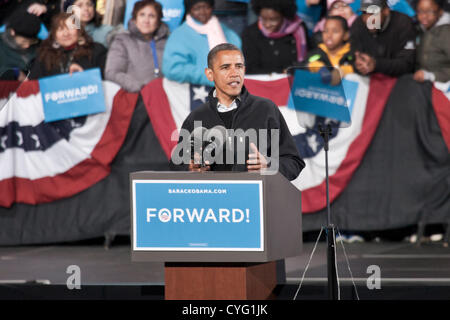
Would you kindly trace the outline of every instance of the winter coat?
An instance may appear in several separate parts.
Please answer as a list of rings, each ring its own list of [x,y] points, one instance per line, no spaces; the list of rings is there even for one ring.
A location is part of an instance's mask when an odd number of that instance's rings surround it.
[[[288,67],[297,63],[297,54],[296,41],[293,35],[289,35],[276,39],[272,39],[265,36],[260,30],[258,26],[258,21],[245,29],[242,35],[243,49],[246,65],[246,74],[258,74],[283,73]],[[302,22],[302,26],[305,31],[305,35],[307,35],[306,25]],[[307,47],[311,47],[309,41]]]
[[[37,45],[33,45],[27,49],[23,49],[18,46],[15,42],[13,37],[9,34],[9,30],[7,28],[6,32],[0,34],[0,77],[3,77],[4,73],[8,71],[8,70],[17,69],[17,71],[22,71],[26,74],[30,67],[31,62],[36,55]]]
[[[401,13],[391,10],[389,21],[381,29],[374,33],[369,32],[361,17],[357,17],[350,30],[351,39],[350,37],[351,47],[354,52],[358,51],[367,54],[376,60],[376,64],[374,73],[378,72],[395,77],[405,74],[414,72],[415,52],[415,43],[416,31],[412,22],[411,18]]]
[[[42,62],[37,58],[33,63],[31,69],[30,78],[35,79],[61,74],[67,73],[70,64],[75,63],[81,66],[84,70],[94,68],[100,68],[103,77],[106,57],[106,48],[102,45],[98,43],[94,42],[92,46],[92,52],[90,57],[86,56],[70,59],[76,49],[64,51],[62,58],[58,67],[48,70],[43,62]]]
[[[305,65],[313,70],[318,70],[323,66],[339,68],[341,72],[341,76],[343,77],[347,74],[355,72],[353,67],[354,61],[354,55],[350,47],[350,43],[346,42],[334,55],[331,55],[326,46],[322,43],[315,49],[309,52],[307,57],[305,60]]]
[[[152,80],[161,75],[161,71],[158,75],[155,72],[155,65],[152,51],[149,40],[144,39],[143,35],[138,30],[134,22],[130,20],[128,26],[128,31],[123,32],[116,35],[109,49],[106,65],[105,78],[116,83],[129,92],[138,92],[145,85]],[[169,33],[169,27],[163,22],[156,32],[154,38],[159,68],[160,71],[163,58],[163,53]]]
[[[417,68],[433,73],[436,81],[442,82],[446,82],[450,80],[450,13],[444,13],[434,26],[429,30],[424,32],[418,37],[417,58],[416,64]]]
[[[189,83],[201,85],[213,86],[214,84],[206,78],[204,71],[207,66],[207,57],[209,50],[208,40],[206,35],[200,34],[184,22],[184,23],[174,30],[168,39],[163,58],[163,64],[162,68],[164,76],[168,79],[182,83]],[[241,40],[236,33],[221,23],[221,26],[227,42],[235,45],[240,48],[241,46]]]
[[[285,121],[283,116],[279,110],[278,106],[268,99],[252,95],[243,87],[239,98],[240,102],[238,108],[233,111],[233,116],[230,128],[227,125],[227,129],[241,129],[245,132],[250,129],[257,130],[270,130],[275,129],[279,130],[279,172],[290,180],[294,180],[300,173],[305,166],[305,162],[300,157],[297,147]],[[183,123],[182,128],[188,132],[192,133],[194,129],[194,121],[201,121],[201,126],[210,129],[216,126],[226,126],[217,109],[218,99],[213,96],[214,89],[210,91],[207,102],[203,104],[190,113]],[[236,162],[233,164],[214,164],[210,167],[212,171],[247,171],[246,164],[240,164]],[[182,164],[176,165],[172,158],[179,150],[174,148],[174,153],[170,162],[170,166],[172,170],[184,171],[188,170],[188,164]],[[267,133],[267,138],[266,147],[268,148],[267,155],[271,154],[271,133]],[[183,144],[183,137],[180,135],[179,143]],[[261,149],[261,141],[257,143],[257,147]],[[246,144],[245,150],[249,149]],[[234,151],[239,150],[237,146]],[[264,150],[259,150],[260,152],[264,152]]]

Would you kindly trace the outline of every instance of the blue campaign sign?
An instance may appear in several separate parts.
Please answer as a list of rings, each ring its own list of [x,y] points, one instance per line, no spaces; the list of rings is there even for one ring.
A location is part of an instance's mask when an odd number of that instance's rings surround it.
[[[163,17],[162,21],[166,23],[169,27],[170,31],[173,31],[180,24],[184,14],[184,5],[183,0],[165,0],[160,2],[163,8]],[[138,0],[127,0],[124,18],[124,26],[126,30],[128,27],[128,23],[131,18],[134,5]]]
[[[153,251],[264,251],[263,227],[262,181],[232,181],[148,180],[134,180],[132,185],[133,197],[133,250]]]
[[[339,85],[331,85],[324,81],[324,75],[319,72],[310,72],[306,70],[297,69],[295,72],[288,104],[288,107],[300,111],[341,121],[348,124],[351,123],[351,113],[353,109],[358,87],[358,83],[353,81],[342,79]]]
[[[45,122],[50,122],[58,120],[72,118],[85,115],[103,112],[106,110],[105,100],[103,92],[102,81],[100,73],[100,69],[96,68],[80,72],[76,72],[71,75],[65,74],[43,78],[39,79],[39,83],[44,109]]]

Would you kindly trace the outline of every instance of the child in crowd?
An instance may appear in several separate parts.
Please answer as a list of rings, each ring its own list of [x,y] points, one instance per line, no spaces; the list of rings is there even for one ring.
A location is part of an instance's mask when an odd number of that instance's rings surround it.
[[[341,77],[354,72],[353,66],[354,60],[353,54],[351,51],[349,40],[349,28],[346,19],[340,16],[328,16],[325,21],[323,33],[323,42],[319,44],[317,48],[309,52],[307,58],[305,59],[307,67],[315,71],[323,67],[334,67],[340,70]]]
[[[349,27],[353,24],[357,17],[356,13],[352,9],[350,5],[355,0],[327,0],[327,16],[340,16],[346,19]],[[326,20],[326,16],[318,22],[314,28],[314,40],[318,43],[322,43],[322,32],[323,32]]]
[[[416,71],[414,75],[414,79],[419,82],[427,81],[425,80],[444,82],[450,81],[450,14],[443,10],[443,0],[419,0],[416,7],[417,17],[419,22],[420,34],[417,38],[417,42]]]

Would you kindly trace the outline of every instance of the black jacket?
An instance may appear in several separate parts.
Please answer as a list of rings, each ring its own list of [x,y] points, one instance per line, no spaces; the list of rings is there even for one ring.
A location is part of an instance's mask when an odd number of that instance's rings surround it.
[[[103,79],[105,66],[107,50],[102,44],[94,42],[92,48],[91,57],[85,56],[79,58],[73,59],[72,63],[76,63],[80,65],[84,70],[98,67],[101,71],[102,77]],[[67,51],[63,56],[61,63],[61,67],[55,68],[51,70],[47,70],[43,62],[40,62],[37,57],[31,67],[30,79],[36,79],[44,77],[67,73],[67,71],[61,69],[66,69],[69,65],[69,57],[72,53],[72,51]]]
[[[293,35],[288,35],[278,39],[272,39],[265,37],[258,27],[258,21],[246,28],[242,34],[242,47],[245,59],[246,69],[246,74],[258,74],[281,73],[287,68],[297,63],[297,54],[296,41]],[[307,37],[309,35],[305,24],[301,23]],[[308,37],[307,40],[307,47],[310,48],[311,44]]]
[[[413,72],[415,63],[415,40],[416,32],[412,20],[407,16],[401,13],[391,10],[389,23],[384,30],[380,30],[373,34],[369,32],[361,17],[358,17],[352,25],[350,32],[351,36],[351,46],[353,52],[359,51],[367,54],[376,59],[376,66],[374,72],[377,72],[396,77],[404,74]]]
[[[279,172],[285,176],[288,180],[293,180],[298,176],[305,165],[304,161],[300,157],[296,145],[282,115],[276,105],[270,100],[249,94],[244,87],[240,96],[240,101],[239,106],[234,114],[231,127],[230,129],[241,129],[245,131],[249,129],[280,129],[279,146]],[[183,123],[182,128],[192,133],[194,129],[194,121],[201,121],[202,126],[209,129],[219,125],[226,126],[219,114],[217,107],[218,100],[212,96],[213,89],[210,93],[207,102],[190,113]],[[225,165],[218,165],[210,167],[212,170],[221,171],[247,171],[246,165],[235,164],[229,167]],[[175,165],[171,159],[170,164],[171,170],[188,170],[188,165]],[[270,157],[270,132],[267,140],[268,154]],[[180,134],[179,144],[183,140]],[[258,150],[260,147],[260,141],[258,141]]]

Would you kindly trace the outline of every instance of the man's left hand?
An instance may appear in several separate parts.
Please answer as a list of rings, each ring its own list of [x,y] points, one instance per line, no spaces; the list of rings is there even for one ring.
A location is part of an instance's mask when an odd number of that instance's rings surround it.
[[[267,168],[268,164],[266,159],[258,150],[255,144],[250,142],[250,146],[252,153],[249,153],[249,158],[247,161],[247,168],[249,172],[253,172],[258,171],[262,169]]]

